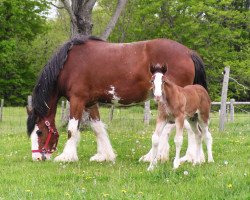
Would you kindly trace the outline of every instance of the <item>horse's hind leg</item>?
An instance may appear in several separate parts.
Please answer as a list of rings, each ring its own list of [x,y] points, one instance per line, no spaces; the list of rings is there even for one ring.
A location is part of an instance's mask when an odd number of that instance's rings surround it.
[[[65,146],[63,151],[60,155],[55,158],[55,161],[60,162],[71,162],[78,161],[77,150],[77,146],[80,140],[79,121],[81,119],[84,107],[84,103],[81,98],[74,97],[70,99],[70,119],[68,125],[68,139]]]
[[[180,162],[182,163],[187,161],[188,162],[194,163],[195,159],[196,161],[196,156],[197,148],[195,134],[192,129],[188,121],[186,120],[185,119],[184,126],[186,128],[188,137],[188,148],[187,148],[185,156],[184,155],[181,159],[180,157]],[[201,149],[201,157],[200,155],[201,162],[205,162],[205,158],[204,153],[202,147]]]
[[[202,135],[198,128],[198,119],[196,118],[197,119],[188,120],[189,123],[191,128],[195,135],[196,147],[195,160],[194,158],[193,164],[197,164],[202,162],[202,152],[203,154],[202,145]]]
[[[207,147],[208,161],[209,162],[214,162],[214,161],[212,153],[212,145],[213,141],[211,133],[209,131],[208,127],[208,123],[206,123],[202,121],[200,121],[199,124],[202,131],[203,136]]]
[[[90,119],[90,123],[92,128],[96,135],[97,143],[97,154],[96,154],[90,158],[90,161],[95,161],[99,162],[106,161],[110,161],[115,162],[116,155],[115,154],[112,148],[108,135],[106,130],[105,125],[100,119],[98,107],[98,105],[95,105],[89,109]]]

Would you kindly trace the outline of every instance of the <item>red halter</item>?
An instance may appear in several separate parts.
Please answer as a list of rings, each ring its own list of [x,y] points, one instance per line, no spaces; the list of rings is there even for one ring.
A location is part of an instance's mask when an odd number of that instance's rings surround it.
[[[50,154],[57,150],[57,147],[59,135],[57,130],[53,131],[55,130],[50,126],[50,124],[48,120],[45,120],[45,124],[47,127],[49,131],[44,147],[41,149],[36,150],[32,150],[32,153],[42,153],[44,155],[46,153],[50,153]],[[52,134],[56,137],[56,142],[53,146],[52,149],[48,149],[48,145],[50,141]]]

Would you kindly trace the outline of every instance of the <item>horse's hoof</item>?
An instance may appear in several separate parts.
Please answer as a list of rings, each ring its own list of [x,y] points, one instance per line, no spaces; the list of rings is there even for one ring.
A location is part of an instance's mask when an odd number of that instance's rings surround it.
[[[173,168],[176,169],[180,166],[180,160],[179,159],[175,159],[173,164]]]
[[[90,158],[90,162],[94,161],[97,162],[111,161],[111,162],[115,163],[115,160],[116,156],[114,155],[108,155],[110,156],[98,153],[96,154]]]
[[[188,157],[186,155],[180,158],[180,163],[183,163],[187,161],[190,162],[188,159]]]
[[[152,165],[150,165],[147,169],[147,171],[153,171],[155,167]]]
[[[76,155],[70,155],[63,153],[61,154],[54,159],[55,162],[74,162],[78,161],[78,156]]]
[[[213,157],[212,159],[208,159],[208,163],[213,163],[214,161]]]
[[[157,160],[161,162],[162,163],[164,163],[169,160],[169,156],[167,155],[161,154],[157,156]]]
[[[149,154],[147,154],[143,156],[139,159],[139,162],[151,162],[151,154],[147,153]]]

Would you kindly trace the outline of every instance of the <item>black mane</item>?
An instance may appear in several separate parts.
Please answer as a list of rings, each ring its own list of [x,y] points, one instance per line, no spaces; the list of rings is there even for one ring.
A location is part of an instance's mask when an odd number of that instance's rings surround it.
[[[53,91],[56,85],[58,76],[60,72],[63,68],[64,64],[67,59],[68,52],[70,51],[74,44],[75,45],[79,45],[83,44],[88,40],[90,40],[103,41],[103,40],[97,37],[93,36],[88,37],[88,36],[79,35],[62,45],[62,47],[54,54],[50,60],[44,67],[42,71],[34,88],[33,93],[32,104],[33,108],[32,112],[29,116],[27,122],[27,127],[28,135],[30,135],[34,128],[37,118],[37,116],[43,117],[47,115],[48,109],[48,105],[52,91]]]

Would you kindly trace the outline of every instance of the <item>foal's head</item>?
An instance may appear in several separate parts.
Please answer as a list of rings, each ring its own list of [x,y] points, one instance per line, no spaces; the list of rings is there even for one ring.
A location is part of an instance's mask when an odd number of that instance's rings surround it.
[[[150,70],[152,74],[152,78],[151,79],[153,91],[155,101],[160,101],[162,100],[163,90],[164,76],[167,71],[167,66],[165,63],[164,65],[156,64],[157,65],[152,65],[150,66]]]

